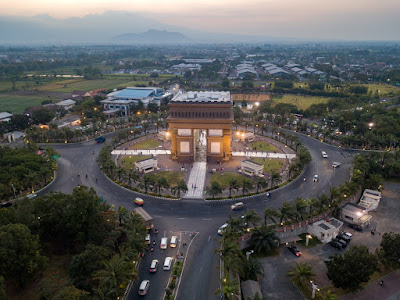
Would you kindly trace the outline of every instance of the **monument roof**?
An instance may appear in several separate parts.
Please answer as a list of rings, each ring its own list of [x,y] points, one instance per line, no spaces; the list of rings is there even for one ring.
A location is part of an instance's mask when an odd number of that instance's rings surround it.
[[[215,103],[226,104],[232,102],[230,92],[228,91],[219,91],[205,92],[191,91],[185,92],[179,91],[170,102],[175,103]]]

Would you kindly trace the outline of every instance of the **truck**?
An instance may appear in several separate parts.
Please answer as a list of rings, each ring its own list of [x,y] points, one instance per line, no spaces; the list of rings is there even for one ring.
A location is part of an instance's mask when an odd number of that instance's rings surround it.
[[[141,207],[136,207],[138,208],[134,208],[132,213],[140,215],[144,221],[145,225],[148,230],[152,229],[154,226],[154,221],[153,217],[152,217]]]

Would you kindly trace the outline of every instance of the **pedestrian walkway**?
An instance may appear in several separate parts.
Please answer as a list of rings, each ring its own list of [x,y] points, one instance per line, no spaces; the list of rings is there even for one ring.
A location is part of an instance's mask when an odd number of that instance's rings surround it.
[[[188,190],[184,198],[203,198],[203,191],[205,182],[206,172],[206,162],[195,162],[191,170],[187,186],[188,186]]]
[[[251,157],[270,158],[277,158],[290,159],[294,159],[296,156],[296,154],[275,153],[271,152],[257,151],[233,151],[232,154],[232,156],[242,156]]]
[[[171,154],[171,151],[169,150],[114,150],[110,153],[113,155],[154,155]]]
[[[383,278],[371,283],[365,287],[365,289],[355,294],[348,294],[338,299],[342,300],[377,300],[388,299],[392,300],[397,299],[396,296],[399,297],[400,287],[399,282],[400,284],[400,270],[391,273],[387,275]],[[384,280],[384,285],[382,286],[379,285],[380,280]]]

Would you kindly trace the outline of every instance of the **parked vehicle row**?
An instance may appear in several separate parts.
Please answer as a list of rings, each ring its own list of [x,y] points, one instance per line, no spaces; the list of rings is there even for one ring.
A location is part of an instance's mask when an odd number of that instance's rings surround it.
[[[350,242],[352,238],[352,234],[347,232],[342,232],[338,234],[335,239],[332,240],[329,244],[333,247],[339,250],[341,250],[347,247],[347,246]]]

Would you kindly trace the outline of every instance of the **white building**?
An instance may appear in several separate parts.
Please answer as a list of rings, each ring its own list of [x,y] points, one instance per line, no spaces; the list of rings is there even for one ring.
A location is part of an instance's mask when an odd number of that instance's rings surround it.
[[[252,176],[263,176],[263,172],[264,166],[250,160],[245,160],[241,162],[241,172],[247,175]]]
[[[150,159],[147,159],[135,162],[135,166],[137,171],[140,173],[149,173],[155,171],[157,168],[157,159],[152,158],[148,158]]]
[[[330,242],[333,239],[339,234],[341,226],[344,224],[340,221],[334,218],[329,218],[331,219],[325,219],[308,225],[308,233],[318,238],[321,242],[326,243]]]
[[[10,113],[6,112],[0,112],[0,122],[5,122],[10,121],[12,116],[14,116]]]
[[[358,206],[362,207],[367,211],[375,211],[377,208],[380,202],[381,196],[381,192],[373,190],[367,189],[365,189],[363,194],[359,201]]]
[[[107,95],[107,99],[100,101],[104,106],[105,113],[109,112],[113,113],[117,111],[121,111],[122,116],[126,116],[130,115],[130,111],[132,106],[138,104],[140,100],[144,104],[145,108],[150,102],[154,102],[160,105],[160,100],[167,97],[171,95],[163,89],[156,87],[129,87],[119,91],[115,91]]]
[[[368,215],[368,211],[363,207],[349,202],[345,204],[342,208],[341,216],[342,220],[352,224],[356,224],[364,227],[365,226],[367,225],[372,217],[371,215]]]
[[[54,104],[60,107],[62,107],[66,110],[69,110],[73,108],[73,107],[76,103],[77,102],[71,99],[66,99],[68,100],[63,100],[59,102],[58,102]]]

